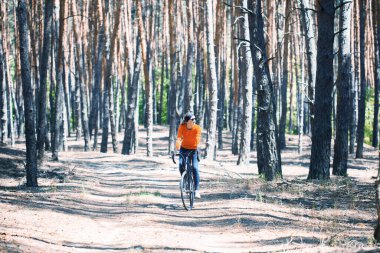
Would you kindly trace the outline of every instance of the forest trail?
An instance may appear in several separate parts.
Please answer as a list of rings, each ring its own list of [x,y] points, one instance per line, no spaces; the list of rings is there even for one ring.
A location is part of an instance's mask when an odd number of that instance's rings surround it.
[[[156,146],[164,149],[152,158],[145,157],[141,149],[138,154],[131,156],[110,153],[88,152],[78,152],[75,141],[70,142],[71,151],[60,153],[60,162],[46,162],[40,175],[39,188],[34,190],[23,188],[22,165],[18,159],[22,158],[23,149],[1,149],[2,171],[18,171],[19,174],[1,174],[0,183],[0,205],[2,211],[0,217],[0,251],[9,252],[216,252],[274,252],[278,251],[313,252],[356,252],[363,249],[374,249],[370,239],[372,235],[376,218],[373,183],[371,177],[375,176],[378,162],[375,150],[367,149],[365,160],[351,161],[350,179],[333,179],[331,183],[314,183],[304,181],[308,171],[308,151],[301,155],[296,154],[296,149],[290,145],[283,153],[284,175],[286,181],[277,183],[266,183],[258,179],[254,151],[252,165],[241,167],[236,166],[236,157],[230,155],[230,151],[219,151],[216,162],[200,161],[202,199],[196,201],[193,211],[185,211],[181,202],[179,190],[179,171],[164,150],[165,142],[165,129],[159,129],[154,139]]]

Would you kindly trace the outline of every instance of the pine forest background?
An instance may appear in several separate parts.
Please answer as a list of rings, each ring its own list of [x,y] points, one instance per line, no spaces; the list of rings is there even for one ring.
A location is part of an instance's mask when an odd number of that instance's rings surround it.
[[[37,186],[37,174],[39,163],[48,157],[59,160],[59,153],[67,150],[67,138],[74,136],[83,143],[83,151],[115,152],[127,155],[135,153],[137,149],[146,149],[146,156],[154,156],[155,152],[152,143],[153,125],[164,125],[169,127],[168,153],[174,150],[177,128],[184,114],[190,111],[194,113],[206,136],[202,156],[210,160],[223,148],[223,132],[230,131],[232,135],[232,151],[238,164],[247,164],[250,150],[257,151],[259,174],[269,181],[281,177],[281,151],[287,144],[286,134],[299,135],[298,152],[303,153],[302,136],[310,136],[312,143],[309,179],[330,179],[330,161],[333,175],[347,176],[347,155],[354,152],[357,158],[363,157],[363,143],[378,147],[378,121],[380,72],[380,2],[376,0],[300,0],[264,1],[242,0],[213,1],[209,0],[165,1],[142,0],[136,1],[34,0],[28,1],[0,0],[0,143],[13,146],[16,141],[25,137],[27,150],[27,186]],[[137,140],[138,125],[143,125],[146,132],[146,143],[139,146]],[[122,143],[118,143],[117,134],[123,136]]]

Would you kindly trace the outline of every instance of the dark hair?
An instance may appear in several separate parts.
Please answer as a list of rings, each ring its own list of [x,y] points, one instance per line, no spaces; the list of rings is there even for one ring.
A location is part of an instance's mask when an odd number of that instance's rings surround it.
[[[183,123],[185,123],[192,119],[195,119],[195,117],[192,113],[188,113],[184,116]]]

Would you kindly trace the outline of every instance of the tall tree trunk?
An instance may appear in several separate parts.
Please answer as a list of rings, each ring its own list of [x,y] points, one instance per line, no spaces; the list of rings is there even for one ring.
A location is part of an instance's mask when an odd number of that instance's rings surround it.
[[[224,34],[225,20],[225,4],[221,1],[217,1],[216,10],[216,15],[214,15],[216,25],[215,28],[215,50],[216,64],[217,90],[217,141],[219,150],[223,150],[223,140],[224,118],[224,111],[225,89],[225,84],[226,86],[225,77],[225,72],[226,67],[225,56],[225,49],[224,42],[225,38]]]
[[[38,187],[37,176],[37,160],[35,128],[35,124],[33,100],[33,92],[31,82],[30,67],[28,55],[29,49],[28,34],[27,15],[27,7],[25,1],[21,0],[18,3],[17,11],[17,15],[19,27],[20,51],[20,57],[22,78],[23,94],[25,110],[25,127],[26,149],[26,175],[27,179],[26,186],[31,187]]]
[[[7,64],[5,59],[5,55],[3,52],[3,43],[2,34],[0,34],[0,144],[2,145],[6,145],[7,135],[6,127],[7,125],[7,110],[6,87],[5,66]],[[2,24],[0,23],[0,33],[2,29],[1,28]],[[2,20],[0,20],[0,22],[2,22]]]
[[[138,144],[136,141],[137,131],[138,130],[135,123],[135,119],[138,112],[138,98],[139,80],[141,65],[141,45],[139,35],[136,40],[136,50],[135,57],[136,57],[134,65],[134,70],[132,74],[133,76],[132,80],[128,88],[128,99],[126,121],[126,126],[125,130],[123,143],[122,154],[127,155],[135,153],[136,148]]]
[[[8,119],[7,110],[7,99],[6,88],[7,84],[6,71],[8,62],[6,60],[7,43],[6,26],[5,28],[6,20],[7,6],[4,2],[0,7],[0,145],[6,145],[7,141],[7,123]]]
[[[153,126],[153,105],[152,80],[152,73],[151,64],[148,57],[152,56],[150,54],[150,50],[148,50],[146,34],[143,23],[142,10],[142,5],[141,1],[138,1],[137,4],[138,29],[140,38],[142,58],[144,69],[145,86],[146,102],[145,104],[146,108],[146,116],[147,138],[147,156],[152,158],[153,154],[153,146],[152,142]]]
[[[363,158],[364,131],[365,126],[366,104],[367,81],[366,77],[365,54],[365,37],[366,15],[366,0],[359,0],[360,25],[360,88],[359,111],[358,119],[357,136],[357,143],[356,158]]]
[[[359,84],[359,66],[358,57],[352,57],[352,66],[353,66],[351,86],[350,93],[350,109],[351,113],[350,118],[350,138],[349,153],[352,154],[355,152],[355,146],[357,134],[358,112],[358,98],[359,92],[358,94]],[[351,51],[355,56],[359,56],[358,48],[359,46],[359,29],[358,22],[359,24],[358,9],[358,1],[354,1],[353,12],[352,10],[353,16],[352,29],[352,33],[353,41],[352,39]]]
[[[175,2],[178,2],[173,0],[169,0],[169,13],[172,13],[169,16],[170,45],[170,84],[168,100],[168,104],[169,126],[170,124],[169,133],[169,152],[174,151],[175,149],[175,145],[177,129],[177,100],[176,96],[177,90],[177,77],[176,73],[178,61],[178,47],[176,27],[175,20]]]
[[[379,144],[379,99],[380,77],[380,5],[379,1],[374,0],[372,1],[373,15],[373,21],[374,19],[373,25],[374,34],[375,56],[375,66],[374,70],[375,82],[374,86],[375,91],[374,110],[373,128],[372,139],[372,146],[376,148]]]
[[[241,67],[243,67],[242,84],[243,108],[243,112],[241,133],[239,155],[237,165],[245,165],[249,163],[250,142],[251,137],[252,121],[251,119],[252,115],[252,91],[253,69],[252,57],[249,48],[249,43],[245,42],[245,44],[241,46],[241,50],[243,50],[243,63]],[[248,13],[245,11],[244,16],[241,27],[244,40],[249,41],[249,34]],[[243,8],[247,8],[247,0],[242,0],[242,4]]]
[[[97,150],[98,142],[98,132],[99,126],[98,122],[99,118],[99,110],[101,98],[100,99],[101,82],[102,76],[103,54],[104,50],[105,38],[105,34],[104,19],[103,19],[100,31],[98,35],[98,50],[96,59],[97,59],[95,66],[94,88],[92,94],[92,104],[90,120],[90,135],[92,135],[92,130],[94,130],[93,141],[93,150]]]
[[[52,150],[52,145],[54,134],[54,117],[55,119],[54,97],[56,82],[55,74],[56,70],[56,47],[57,43],[56,42],[58,34],[57,29],[57,24],[56,15],[53,15],[52,30],[52,36],[51,45],[50,53],[51,51],[50,70],[50,74],[49,78],[50,78],[49,100],[49,120],[50,140],[49,144],[50,146],[50,150]],[[46,143],[45,141],[45,145],[47,145]]]
[[[309,2],[308,0],[299,0],[299,4],[301,11],[301,25],[303,33],[305,36],[306,49],[308,76],[307,80],[308,80],[307,96],[309,105],[309,117],[311,125],[313,125],[314,113],[314,108],[316,76],[317,65],[316,58],[317,50],[316,52],[315,42],[314,23],[313,18],[310,13]]]
[[[340,176],[347,176],[348,143],[349,118],[350,114],[348,105],[350,101],[351,65],[351,52],[350,48],[351,40],[350,42],[351,20],[351,12],[352,4],[344,4],[344,0],[341,0],[340,3],[342,6],[339,13],[339,29],[341,32],[339,33],[338,70],[338,74],[336,86],[337,88],[337,112],[336,135],[334,146],[333,174]]]
[[[47,73],[50,50],[51,40],[52,17],[53,13],[54,1],[52,0],[45,1],[44,26],[44,32],[43,45],[42,52],[40,60],[40,84],[38,94],[38,114],[37,141],[37,145],[38,159],[43,161],[44,157],[44,153],[45,149],[44,145],[45,141],[45,137],[47,129],[46,125],[47,123],[46,114],[47,110],[46,107],[47,77]]]
[[[257,156],[259,173],[264,174],[266,180],[271,181],[282,177],[281,160],[281,156],[277,140],[278,130],[276,124],[276,110],[274,89],[269,73],[268,60],[266,55],[265,46],[261,0],[249,1],[249,9],[253,12],[249,15],[250,33],[251,41],[255,41],[256,43],[251,43],[251,52],[254,65],[254,71],[257,82],[257,107],[258,111],[257,120],[257,137],[256,141],[257,145]]]
[[[15,144],[14,126],[13,113],[13,107],[11,94],[12,92],[13,83],[9,67],[9,64],[5,64],[5,80],[7,80],[6,91],[7,105],[8,131],[8,138],[10,138],[12,148]],[[5,58],[6,62],[10,62],[10,56],[9,58],[10,52],[10,39],[6,40],[7,48]],[[9,34],[9,29],[7,29],[7,33],[5,34]]]
[[[315,98],[314,111],[315,115],[314,122],[312,126],[312,139],[311,158],[308,179],[317,179],[321,180],[330,178],[330,165],[331,143],[331,122],[333,81],[333,61],[334,55],[333,51],[334,37],[334,1],[328,0],[321,0],[317,2],[318,20],[318,28],[317,57],[317,68]]]
[[[188,30],[187,35],[188,33],[188,38],[187,58],[184,73],[183,84],[184,82],[183,87],[185,88],[184,113],[187,113],[193,110],[193,101],[192,78],[192,72],[194,61],[194,55],[195,53],[194,48],[195,48],[194,44],[193,20],[193,2],[192,0],[188,0],[187,3],[186,9],[187,15]]]
[[[116,136],[115,127],[115,123],[113,113],[113,108],[111,104],[111,99],[112,91],[111,93],[112,85],[112,69],[114,60],[115,48],[115,43],[119,25],[120,21],[121,1],[116,1],[116,9],[115,13],[114,26],[112,30],[111,28],[112,34],[109,40],[109,55],[107,61],[104,82],[103,114],[103,127],[101,148],[100,152],[107,153],[108,135],[108,126],[110,122],[111,127],[112,143],[114,152],[117,153],[118,151]]]
[[[6,145],[6,140],[7,138],[6,133],[7,115],[6,111],[7,109],[6,100],[7,102],[6,95],[6,90],[5,85],[6,87],[5,68],[5,59],[3,52],[2,41],[1,34],[0,36],[0,87],[0,144],[2,145]]]
[[[304,133],[303,129],[304,123],[304,96],[305,98],[304,91],[304,79],[305,81],[304,74],[304,60],[305,58],[303,54],[300,54],[301,56],[300,64],[301,68],[301,82],[298,81],[298,77],[296,80],[297,92],[297,102],[298,100],[297,107],[297,114],[298,138],[298,153],[301,154],[303,150],[303,146],[302,139]],[[304,45],[301,43],[300,48]],[[298,70],[296,70],[297,72],[298,74]]]
[[[75,64],[76,74],[76,85],[77,89],[76,91],[76,95],[79,99],[77,101],[77,106],[81,109],[77,111],[78,115],[77,118],[82,120],[77,122],[78,126],[82,125],[84,137],[84,151],[89,151],[89,131],[87,110],[87,99],[86,88],[84,82],[83,64],[80,64],[83,62],[80,53],[82,52],[81,48],[82,44],[81,41],[82,35],[82,26],[80,23],[79,30],[79,34],[78,36],[77,25],[75,23],[73,27],[74,38],[76,47],[75,54],[76,52],[75,60],[76,66]],[[76,9],[76,4],[72,1],[72,14],[75,18],[77,12]],[[79,114],[80,111],[80,116]]]
[[[285,18],[285,22],[284,41],[283,66],[281,90],[281,113],[279,129],[279,145],[280,149],[284,149],[286,146],[285,134],[286,126],[287,104],[287,98],[288,76],[288,60],[289,40],[290,36],[289,31],[291,19],[291,0],[286,0]]]
[[[210,115],[208,127],[208,134],[205,153],[205,158],[211,159],[215,159],[215,141],[216,134],[217,102],[217,81],[215,61],[214,40],[214,28],[213,24],[214,22],[214,18],[212,4],[211,0],[206,0],[206,29],[207,51],[207,58],[209,73],[209,77],[210,82],[209,87],[209,94],[210,98],[209,100],[210,106],[209,111]]]
[[[60,133],[63,116],[63,85],[62,81],[63,77],[63,56],[64,58],[63,49],[63,42],[65,18],[65,0],[60,0],[59,23],[59,33],[58,44],[57,67],[56,80],[57,80],[56,84],[55,101],[55,108],[54,123],[52,128],[54,128],[52,141],[52,156],[53,160],[58,160],[58,156],[59,142]]]

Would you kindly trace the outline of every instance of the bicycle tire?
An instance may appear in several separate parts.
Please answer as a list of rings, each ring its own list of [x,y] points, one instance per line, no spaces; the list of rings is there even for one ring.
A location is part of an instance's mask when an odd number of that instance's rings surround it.
[[[195,196],[195,184],[193,174],[193,172],[190,172],[188,178],[190,188],[189,186],[190,201],[190,205],[192,209],[193,208]]]
[[[181,193],[181,197],[184,208],[188,211],[192,209],[194,200],[194,187],[193,178],[191,174],[190,174],[186,171],[184,171],[181,177],[180,188]]]

